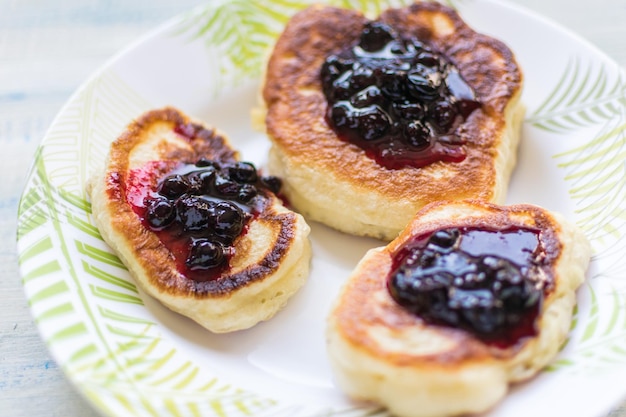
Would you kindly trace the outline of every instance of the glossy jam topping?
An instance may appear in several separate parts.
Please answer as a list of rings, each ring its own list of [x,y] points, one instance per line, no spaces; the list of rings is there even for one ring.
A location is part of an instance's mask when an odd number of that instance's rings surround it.
[[[246,162],[223,162],[201,159],[194,164],[173,165],[166,162],[156,162],[148,164],[141,169],[131,171],[128,182],[128,200],[136,214],[141,218],[143,225],[153,231],[176,258],[178,270],[187,277],[199,281],[217,279],[229,265],[229,259],[233,256],[235,240],[245,231],[248,221],[260,213],[267,201],[267,191],[277,193],[282,185],[278,178],[270,176],[260,176],[253,164]]]
[[[401,306],[430,323],[465,329],[487,343],[500,347],[506,347],[515,344],[519,339],[537,334],[536,321],[545,293],[552,285],[545,272],[545,253],[538,230],[514,227],[502,230],[471,228],[456,228],[442,229],[416,238],[407,243],[394,255],[392,269],[388,279],[388,288],[391,295]]]
[[[463,79],[458,70],[446,57],[414,38],[401,38],[388,26],[380,22],[369,22],[365,27],[357,44],[327,57],[321,69],[322,87],[328,102],[327,121],[341,139],[358,145],[380,165],[390,169],[398,169],[409,166],[419,168],[437,161],[460,162],[466,157],[463,140],[455,131],[479,105],[473,90]]]

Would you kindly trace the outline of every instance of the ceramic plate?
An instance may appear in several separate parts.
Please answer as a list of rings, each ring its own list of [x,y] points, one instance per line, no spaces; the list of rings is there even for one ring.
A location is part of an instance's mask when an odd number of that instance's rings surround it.
[[[307,5],[307,1],[214,1],[165,25],[112,60],[79,89],[54,121],[39,150],[19,207],[18,246],[23,284],[42,336],[68,377],[104,416],[333,417],[383,416],[386,412],[351,403],[336,389],[325,357],[324,318],[340,285],[366,250],[381,242],[344,236],[317,224],[311,225],[314,256],[310,281],[276,317],[249,330],[226,335],[214,335],[165,308],[138,290],[120,260],[111,252],[92,223],[89,201],[84,190],[89,173],[101,164],[109,144],[132,119],[148,109],[171,105],[223,129],[247,159],[263,167],[268,144],[266,137],[251,127],[251,110],[256,104],[262,66],[267,50],[291,14]],[[565,214],[586,232],[595,250],[586,285],[579,291],[579,302],[569,340],[553,364],[532,381],[518,386],[488,416],[604,415],[626,393],[626,279],[626,207],[625,78],[618,66],[584,41],[541,18],[505,3],[486,0],[458,0],[451,3],[473,28],[504,40],[515,52],[527,78],[523,99],[527,107],[518,165],[512,179],[508,201],[536,203]],[[333,4],[360,8],[371,14],[402,1],[336,0]]]

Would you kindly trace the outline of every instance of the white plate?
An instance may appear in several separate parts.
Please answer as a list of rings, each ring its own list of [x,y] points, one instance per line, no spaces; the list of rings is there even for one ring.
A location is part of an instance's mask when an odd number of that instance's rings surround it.
[[[138,291],[121,263],[104,244],[92,223],[84,186],[90,172],[101,163],[109,144],[131,119],[147,109],[171,105],[220,127],[243,153],[244,158],[263,166],[268,143],[264,135],[251,129],[250,111],[256,103],[260,72],[266,49],[291,14],[309,1],[278,1],[271,7],[261,1],[216,1],[164,26],[114,59],[80,88],[57,117],[43,141],[20,204],[18,238],[21,269],[25,290],[43,337],[71,381],[106,416],[275,416],[296,417],[385,415],[349,402],[335,389],[325,356],[324,319],[337,289],[365,251],[380,242],[344,236],[319,225],[313,224],[314,259],[309,284],[272,320],[247,331],[226,335],[213,335],[186,319],[173,313]],[[569,341],[552,366],[532,381],[518,386],[488,416],[604,415],[626,393],[626,307],[625,207],[624,76],[616,64],[583,41],[543,19],[508,4],[486,0],[460,0],[453,3],[473,28],[502,39],[514,50],[527,76],[523,100],[528,108],[518,166],[510,187],[509,202],[532,202],[563,213],[583,227],[596,250],[587,283],[579,293],[579,306]],[[390,1],[337,1],[333,3],[353,3],[373,13]]]

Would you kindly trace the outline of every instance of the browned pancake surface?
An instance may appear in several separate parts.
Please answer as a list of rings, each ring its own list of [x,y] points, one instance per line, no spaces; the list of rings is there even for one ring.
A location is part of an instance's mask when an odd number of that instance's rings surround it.
[[[228,297],[235,291],[263,279],[277,270],[286,251],[293,242],[296,219],[293,212],[275,212],[273,205],[278,199],[270,193],[266,193],[266,202],[262,213],[254,219],[255,227],[235,242],[235,255],[231,260],[231,268],[219,279],[199,282],[187,278],[176,269],[174,257],[154,233],[144,227],[138,215],[134,213],[128,202],[128,185],[130,170],[142,166],[134,166],[134,159],[143,160],[171,161],[192,164],[202,157],[223,161],[238,161],[238,153],[231,148],[227,140],[217,131],[198,126],[200,134],[192,140],[174,133],[175,127],[194,123],[172,107],[149,112],[132,123],[128,128],[111,146],[110,155],[104,178],[106,198],[103,209],[109,212],[111,234],[119,235],[122,257],[138,266],[155,291],[181,297],[210,298]],[[143,155],[146,151],[141,147],[147,147],[153,155]],[[255,240],[261,239],[264,245],[259,246]]]
[[[583,233],[559,214],[531,205],[500,206],[477,200],[431,203],[420,210],[405,230],[387,246],[370,250],[355,269],[342,289],[328,318],[327,337],[328,355],[338,386],[351,398],[373,402],[387,407],[393,415],[401,417],[440,417],[483,413],[491,408],[506,395],[510,384],[530,379],[555,358],[568,334],[576,301],[576,289],[583,283],[592,250]],[[429,323],[397,304],[390,294],[387,285],[395,253],[414,237],[428,235],[434,231],[452,227],[456,228],[485,229],[531,228],[538,231],[542,247],[542,279],[547,283],[540,309],[535,322],[536,334],[529,334],[502,344],[488,342],[463,329]]]
[[[523,339],[506,349],[490,346],[465,330],[428,324],[396,303],[389,294],[386,279],[392,268],[392,255],[413,236],[417,236],[444,228],[455,227],[506,229],[512,227],[541,229],[541,243],[545,250],[550,268],[547,272],[548,282],[552,282],[546,294],[545,303],[549,303],[554,289],[558,284],[554,268],[562,253],[559,238],[560,226],[542,210],[533,205],[519,205],[502,207],[476,201],[471,203],[473,214],[460,220],[454,217],[455,211],[450,211],[450,217],[428,220],[429,213],[446,206],[446,202],[434,203],[419,212],[415,221],[395,240],[360,266],[358,279],[351,280],[339,302],[334,318],[343,337],[356,349],[360,349],[394,366],[450,366],[451,370],[466,363],[476,363],[484,360],[507,359],[516,355],[531,339]],[[372,336],[372,329],[384,328],[390,338],[409,339],[417,332],[424,332],[426,339],[431,332],[435,347],[431,350],[427,342],[414,349],[398,350],[390,349],[385,340]]]
[[[318,170],[333,172],[339,179],[353,184],[357,188],[376,190],[390,200],[419,199],[426,202],[447,198],[478,198],[491,200],[497,175],[493,162],[505,127],[504,109],[513,97],[519,94],[522,83],[522,74],[511,51],[500,41],[477,33],[467,26],[453,10],[434,2],[419,2],[407,8],[387,10],[379,18],[393,27],[402,35],[415,36],[426,41],[449,57],[476,92],[483,108],[473,112],[457,132],[466,142],[467,156],[462,163],[437,162],[420,169],[410,167],[394,170],[381,167],[358,146],[340,140],[324,119],[327,103],[321,88],[320,69],[326,57],[357,41],[367,19],[358,12],[330,7],[313,6],[294,16],[279,39],[269,62],[263,94],[267,107],[266,125],[269,136],[295,164],[308,164]]]

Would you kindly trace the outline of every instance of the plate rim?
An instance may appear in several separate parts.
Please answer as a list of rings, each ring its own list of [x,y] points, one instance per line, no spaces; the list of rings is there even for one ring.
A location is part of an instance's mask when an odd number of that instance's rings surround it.
[[[32,166],[29,170],[24,190],[31,184],[38,159],[43,157],[40,151],[47,141],[51,130],[62,118],[72,104],[88,87],[114,65],[120,59],[128,54],[130,54],[147,41],[177,26],[190,13],[186,12],[173,17],[129,44],[109,59],[83,82],[68,99],[61,108],[53,120],[38,146],[38,151]],[[614,63],[614,61],[596,46],[572,31],[549,19],[521,5],[501,0],[476,0],[477,2],[498,4],[522,13],[528,17],[536,20],[547,26],[564,34],[575,42],[581,44],[584,48],[602,56],[609,62]],[[86,396],[84,391],[80,385],[66,369],[63,363],[59,362],[66,377],[80,394],[84,396],[97,411],[102,412],[90,397]],[[37,324],[38,331],[55,360],[60,361],[54,348],[42,332],[41,324]],[[22,213],[20,201],[18,215],[18,228],[21,221]],[[25,274],[21,260],[19,269],[22,279]],[[25,292],[29,303],[32,296],[24,285]],[[22,251],[18,250],[18,257],[22,256]],[[192,10],[204,8],[206,6],[201,6]],[[20,200],[25,197],[22,192]],[[17,237],[18,243],[21,239]],[[623,396],[626,396],[626,391]]]

